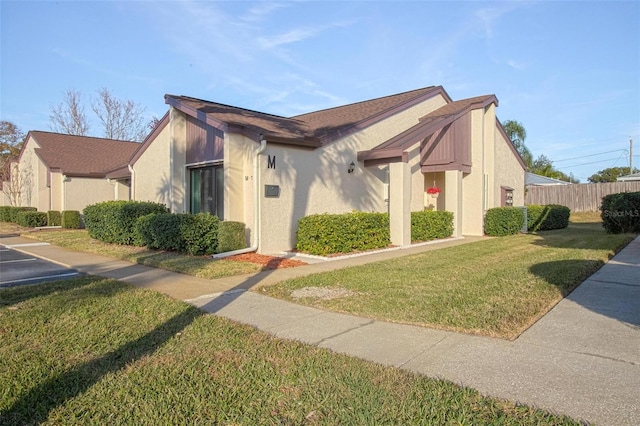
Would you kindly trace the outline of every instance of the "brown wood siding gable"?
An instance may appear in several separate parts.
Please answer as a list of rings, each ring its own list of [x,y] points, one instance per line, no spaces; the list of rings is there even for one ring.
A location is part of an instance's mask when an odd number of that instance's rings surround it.
[[[186,160],[187,164],[193,164],[223,160],[224,154],[224,132],[193,117],[187,115],[186,137],[187,141],[186,156]]]
[[[421,160],[422,172],[434,172],[450,170],[461,170],[465,172],[469,172],[471,167],[471,116],[469,111],[468,113],[449,124],[427,137],[421,144]]]

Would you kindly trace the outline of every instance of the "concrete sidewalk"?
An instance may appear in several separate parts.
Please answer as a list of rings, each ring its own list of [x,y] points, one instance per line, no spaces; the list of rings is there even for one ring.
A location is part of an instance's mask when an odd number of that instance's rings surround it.
[[[84,253],[77,253],[46,245],[24,246],[34,240],[14,237],[1,239],[0,243],[84,272],[115,278],[146,288],[154,289],[192,304],[208,312],[251,325],[283,338],[294,339],[372,361],[451,381],[477,389],[483,394],[515,401],[604,425],[640,425],[640,236],[636,239],[514,342],[384,322],[324,311],[271,298],[246,290],[298,276],[372,262],[438,248],[434,246],[426,246],[304,266],[216,280],[205,280]],[[441,247],[467,242],[459,240],[446,242]]]

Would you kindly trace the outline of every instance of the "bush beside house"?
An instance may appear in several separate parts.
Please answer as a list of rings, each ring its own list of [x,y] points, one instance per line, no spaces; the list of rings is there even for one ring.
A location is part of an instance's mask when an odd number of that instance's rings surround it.
[[[309,215],[299,220],[298,227],[296,250],[316,255],[323,255],[352,252],[383,248],[390,245],[389,217],[388,213],[373,213],[354,212],[343,214],[325,214]],[[453,234],[453,213],[445,211],[430,211],[411,212],[411,240],[417,242],[449,237]]]
[[[127,245],[144,245],[141,238],[136,229],[136,222],[139,217],[154,213],[168,213],[166,205],[150,202],[126,201],[108,201],[87,206],[83,211],[85,225],[90,237],[106,242]]]
[[[50,226],[61,226],[62,222],[61,213],[60,211],[53,211],[51,210],[47,212],[47,225]]]
[[[450,237],[453,233],[453,213],[446,211],[424,210],[426,211],[414,212],[411,213],[411,240],[415,242],[420,241],[427,241],[435,239]]]
[[[83,227],[82,220],[81,216],[79,211],[73,210],[66,210],[61,212],[61,227],[65,229],[79,229]]]
[[[343,214],[318,214],[306,216],[299,220],[298,225],[296,250],[316,255],[323,255],[367,250],[386,247],[390,244],[389,221],[389,215],[384,213],[373,213],[354,212]]]
[[[246,248],[245,224],[241,222],[231,221],[223,221],[219,223],[218,240],[218,245],[217,252],[222,253]]]
[[[18,211],[16,217],[16,223],[21,226],[26,227],[32,228],[46,226],[47,224],[47,214],[43,212],[31,211]]]
[[[34,212],[38,210],[34,207],[28,207],[6,206],[0,206],[0,221],[14,223],[18,224],[18,214],[21,212]]]
[[[630,193],[621,193],[608,195],[602,198],[601,215],[604,227],[607,233],[640,233],[640,192],[632,192]]]
[[[527,205],[527,224],[529,233],[530,232],[542,231],[547,230],[562,229],[567,227],[569,223],[569,219],[571,211],[568,207],[560,205],[550,204],[552,205]]]
[[[487,210],[485,218],[485,234],[492,236],[500,236],[515,235],[523,228],[525,219],[524,213],[523,209],[516,207],[498,207]]]

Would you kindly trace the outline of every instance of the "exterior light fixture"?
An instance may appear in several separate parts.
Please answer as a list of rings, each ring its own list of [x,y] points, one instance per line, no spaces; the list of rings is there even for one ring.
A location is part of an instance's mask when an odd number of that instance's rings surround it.
[[[353,161],[352,161],[349,166],[347,171],[348,171],[349,174],[352,174],[353,173],[355,169],[355,165]]]

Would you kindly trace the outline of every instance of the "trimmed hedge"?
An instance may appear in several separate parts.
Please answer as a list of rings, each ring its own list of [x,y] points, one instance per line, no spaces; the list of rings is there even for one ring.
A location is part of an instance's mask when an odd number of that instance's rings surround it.
[[[47,214],[47,225],[50,226],[61,226],[62,222],[61,213],[60,211],[48,211]]]
[[[317,214],[304,217],[298,222],[297,240],[296,249],[310,254],[321,255],[352,252],[386,247],[390,244],[389,221],[389,215],[384,213],[372,213],[354,212],[345,214]]]
[[[0,206],[0,220],[5,222],[18,223],[18,213],[27,211],[34,212],[38,209],[34,207],[28,207],[6,206]]]
[[[136,227],[136,222],[139,217],[147,215],[151,213],[165,213],[169,210],[162,204],[150,202],[126,201],[107,201],[87,206],[84,210],[84,222],[90,236],[95,239],[106,242],[129,245],[144,245]]]
[[[634,192],[630,193],[620,193],[608,195],[602,198],[601,211],[601,215],[604,227],[607,233],[640,233],[640,192]]]
[[[485,234],[492,236],[498,236],[515,235],[523,228],[525,218],[523,209],[518,207],[500,207],[490,209],[486,212],[485,221]]]
[[[9,222],[10,215],[9,211],[11,210],[12,206],[0,206],[0,221],[3,222]]]
[[[216,252],[218,241],[218,218],[209,214],[183,214],[161,213],[152,213],[147,215],[139,217],[136,222],[136,232],[141,244],[153,249],[183,252],[192,255],[212,254]]]
[[[567,227],[569,223],[570,209],[566,206],[550,204],[552,205],[527,205],[527,225],[529,233],[530,232],[542,231],[547,230],[562,229]]]
[[[218,246],[216,252],[221,253],[247,248],[245,234],[245,224],[241,222],[229,221],[222,221],[219,223],[218,238]]]
[[[47,225],[47,214],[43,212],[31,211],[17,211],[16,223],[21,226],[33,228]]]
[[[411,212],[411,241],[426,241],[441,238],[446,238],[453,235],[453,213],[446,211],[424,210],[426,211]]]
[[[71,210],[66,210],[61,212],[61,227],[67,229],[78,229],[82,228],[82,219],[79,211]]]

